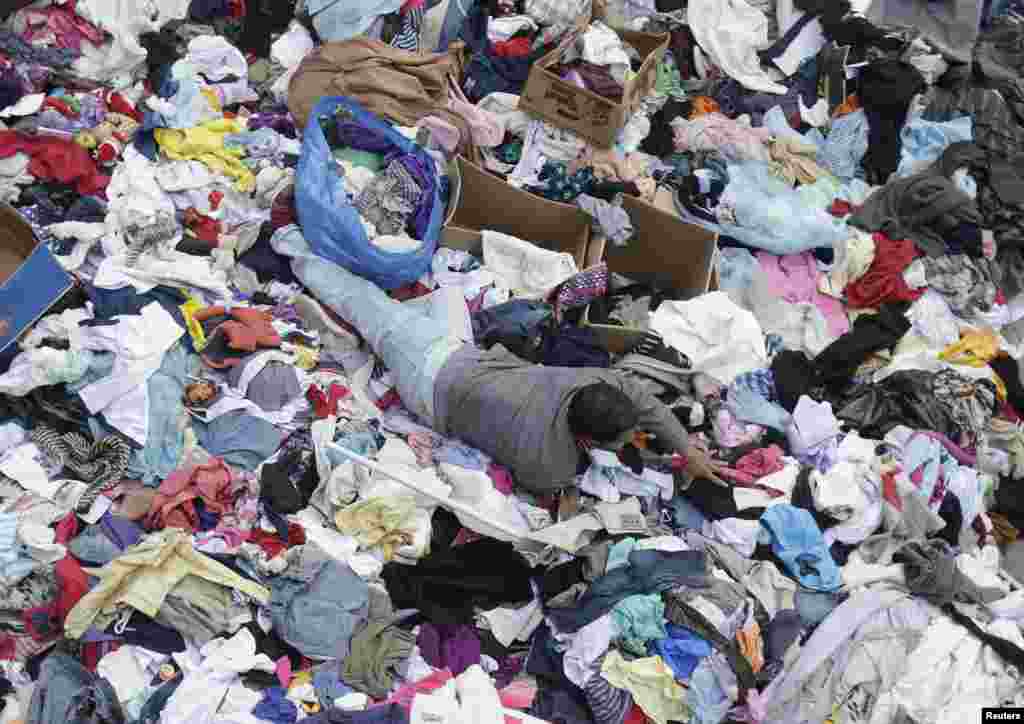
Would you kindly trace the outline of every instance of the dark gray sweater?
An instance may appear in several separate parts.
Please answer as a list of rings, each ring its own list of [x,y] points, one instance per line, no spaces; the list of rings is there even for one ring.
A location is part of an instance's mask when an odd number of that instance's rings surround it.
[[[639,417],[639,428],[653,433],[668,446],[684,453],[687,445],[687,432],[668,408],[649,393],[617,371],[595,368],[547,367],[527,362],[498,345],[487,351],[468,345],[452,355],[440,370],[434,389],[436,430],[447,436],[461,439],[483,451],[511,470],[519,484],[532,491],[548,492],[572,485],[578,469],[579,454],[575,439],[568,425],[569,404],[574,394],[585,385],[604,382],[620,388],[636,405]]]

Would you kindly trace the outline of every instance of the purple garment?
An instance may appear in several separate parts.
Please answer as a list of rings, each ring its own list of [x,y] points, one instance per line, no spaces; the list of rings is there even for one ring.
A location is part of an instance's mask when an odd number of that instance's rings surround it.
[[[798,72],[784,83],[789,87],[787,93],[780,95],[771,93],[751,91],[745,88],[734,79],[721,80],[708,94],[719,103],[722,113],[731,118],[744,114],[749,114],[754,127],[761,126],[764,114],[776,106],[780,106],[787,117],[799,113],[799,100],[803,99],[805,106],[811,107],[817,100],[817,69],[815,63],[806,63],[799,68]]]
[[[139,542],[145,534],[143,528],[133,521],[125,518],[114,516],[107,512],[100,520],[101,529],[116,546],[123,551]]]
[[[436,175],[433,170],[426,167],[424,159],[412,154],[405,154],[394,152],[385,158],[385,163],[389,163],[393,160],[397,160],[406,169],[422,190],[420,201],[411,219],[414,230],[414,238],[424,239],[432,212],[435,193]]]
[[[522,671],[526,661],[526,655],[508,656],[498,659],[499,669],[491,674],[496,686],[499,690],[508,686]]]
[[[974,466],[976,463],[976,456],[958,446],[944,434],[933,431],[921,430],[916,433],[935,439],[940,442],[953,457],[962,465]]]
[[[294,122],[289,113],[280,113],[263,112],[252,115],[248,119],[248,127],[251,132],[263,128],[269,128],[289,138],[296,138],[297,134]]]
[[[337,121],[334,139],[328,139],[332,146],[346,147],[357,150],[378,153],[385,153],[393,150],[394,144],[382,135],[373,132],[358,123],[349,121]]]
[[[99,104],[99,100],[87,95],[81,99],[81,110],[78,118],[74,119],[68,118],[53,108],[47,108],[43,110],[33,119],[38,127],[47,128],[70,132],[75,132],[96,128],[103,120],[105,115]]]
[[[838,448],[838,442],[837,438],[831,438],[817,446],[809,448],[803,452],[795,454],[796,459],[801,463],[805,465],[813,466],[821,472],[826,472],[839,461]]]
[[[417,642],[424,660],[433,667],[440,669],[447,669],[457,676],[472,665],[480,663],[481,643],[473,628],[467,625],[438,625],[427,623],[421,625]]]

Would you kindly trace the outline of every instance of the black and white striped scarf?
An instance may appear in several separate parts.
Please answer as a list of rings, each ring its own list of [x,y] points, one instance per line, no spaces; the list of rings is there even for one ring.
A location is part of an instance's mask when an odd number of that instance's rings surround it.
[[[31,440],[46,455],[58,464],[70,471],[89,486],[76,505],[77,511],[81,513],[87,512],[100,494],[116,485],[126,472],[131,452],[129,443],[117,434],[112,434],[97,442],[90,441],[86,436],[73,432],[62,435],[48,426],[39,425],[32,431]]]

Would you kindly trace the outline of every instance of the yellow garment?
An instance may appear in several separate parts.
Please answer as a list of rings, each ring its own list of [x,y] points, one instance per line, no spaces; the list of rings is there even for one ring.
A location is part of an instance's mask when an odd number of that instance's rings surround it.
[[[632,694],[635,701],[647,717],[657,724],[665,724],[669,721],[686,722],[690,717],[690,711],[685,702],[685,689],[677,683],[672,671],[660,656],[637,659],[627,663],[615,649],[608,653],[603,663],[601,673],[608,682],[619,689],[626,689]]]
[[[770,153],[773,159],[772,172],[792,184],[798,182],[802,184],[812,184],[821,178],[832,175],[814,161],[818,148],[809,142],[805,143],[792,138],[784,138],[780,137],[772,140],[769,145]]]
[[[964,333],[959,341],[949,346],[939,354],[939,358],[950,363],[974,367],[984,367],[993,359],[998,356],[1000,347],[999,340],[994,331],[990,329],[972,330]]]
[[[203,328],[199,321],[195,319],[195,313],[200,310],[205,308],[206,305],[193,297],[189,297],[186,302],[179,307],[183,314],[188,331],[192,339],[196,351],[199,352],[204,348],[207,342]]]
[[[264,604],[269,601],[270,593],[267,589],[243,578],[218,562],[198,552],[193,548],[191,535],[182,529],[172,528],[152,534],[100,569],[84,569],[87,574],[100,578],[100,582],[75,605],[68,615],[64,625],[66,637],[73,639],[80,638],[93,624],[102,629],[115,620],[123,607],[131,607],[152,618],[156,616],[166,597],[187,575],[194,575],[239,591]]]
[[[206,122],[196,127],[185,129],[169,129],[159,128],[154,131],[155,138],[165,156],[173,160],[194,160],[202,162],[213,170],[235,179],[238,190],[244,192],[252,192],[255,188],[255,175],[240,161],[244,151],[240,149],[230,150],[224,147],[224,137],[229,134],[240,133],[246,130],[242,122],[227,119]]]
[[[220,97],[214,89],[207,86],[200,89],[200,92],[210,104],[210,106],[215,112],[220,113],[224,112]]]
[[[319,363],[320,356],[319,351],[296,343],[292,351],[295,356],[295,366],[303,370],[308,371],[314,370]]]
[[[830,272],[820,275],[818,288],[820,292],[840,299],[844,298],[844,291],[847,285],[866,275],[874,260],[876,251],[876,245],[871,234],[850,228],[852,236],[844,242],[845,248],[845,253],[837,253],[837,260]]]
[[[335,516],[335,522],[339,532],[355,537],[364,548],[381,547],[386,562],[392,560],[398,548],[413,543],[415,529],[414,516],[416,508],[415,499],[410,496],[399,496],[392,498],[373,498],[355,503],[337,512]]]

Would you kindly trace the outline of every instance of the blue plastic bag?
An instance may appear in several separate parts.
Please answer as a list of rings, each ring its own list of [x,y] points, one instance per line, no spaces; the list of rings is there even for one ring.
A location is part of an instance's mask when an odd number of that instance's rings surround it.
[[[345,192],[341,176],[319,122],[321,116],[333,116],[339,107],[348,110],[351,120],[366,128],[367,132],[382,135],[402,153],[419,155],[429,168],[434,168],[434,162],[423,149],[348,97],[326,97],[317,102],[309,118],[304,134],[295,187],[295,205],[302,232],[314,253],[345,268],[385,289],[393,289],[417,280],[429,271],[432,257],[436,249],[444,214],[444,206],[440,197],[441,183],[435,184],[434,199],[427,230],[418,249],[410,252],[390,252],[375,246],[366,234],[357,211],[350,203]]]

